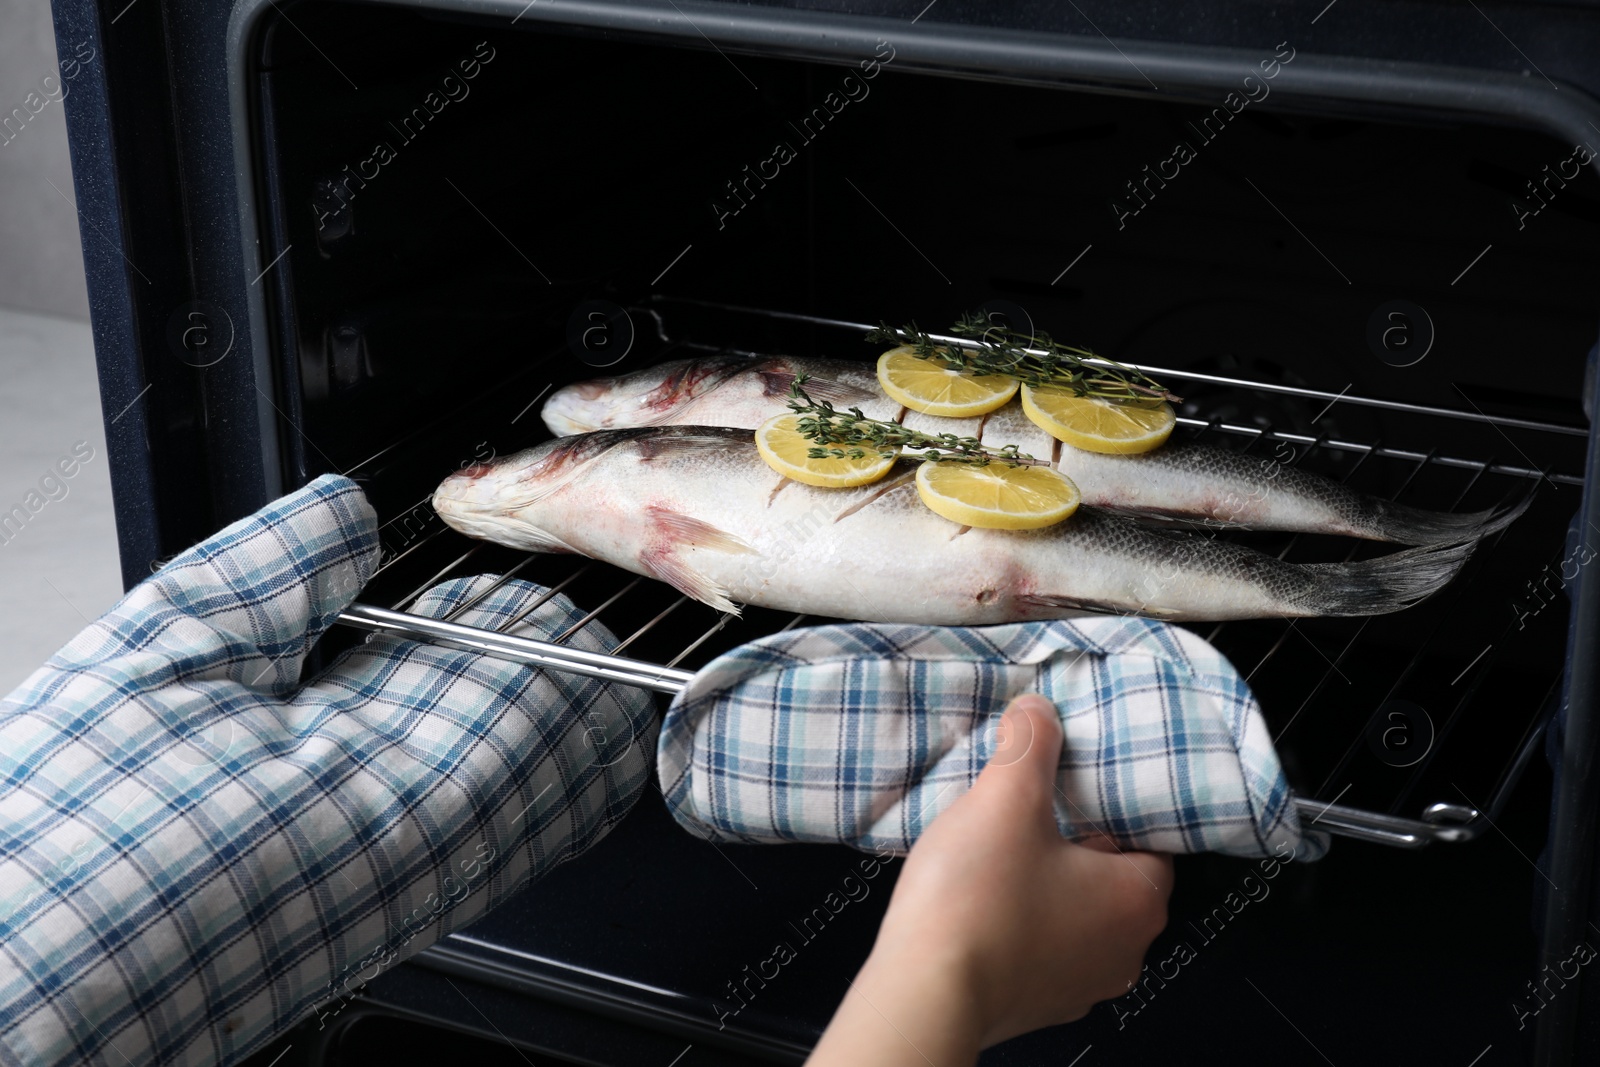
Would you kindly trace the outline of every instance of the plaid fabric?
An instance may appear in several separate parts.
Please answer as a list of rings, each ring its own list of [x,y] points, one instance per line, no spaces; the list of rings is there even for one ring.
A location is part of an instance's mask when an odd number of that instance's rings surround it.
[[[1066,733],[1055,816],[1067,838],[1104,831],[1124,847],[1169,852],[1213,851],[1246,856],[1270,855],[1281,842],[1297,846],[1299,858],[1317,859],[1327,850],[1326,834],[1302,834],[1289,790],[1257,705],[1242,678],[1215,649],[1188,631],[1150,620],[1109,616],[979,628],[854,624],[787,631],[743,646],[709,663],[673,702],[662,728],[656,763],[668,804],[681,826],[712,841],[821,841],[906,851],[934,818],[971,785],[993,750],[998,717],[1013,696],[1035,690],[1057,703]]]
[[[353,482],[326,477],[179,556],[71,642],[0,705],[0,1061],[22,1065],[235,1063],[281,1029],[482,914],[530,880],[589,847],[623,817],[647,781],[656,725],[652,699],[642,691],[381,636],[350,650],[309,686],[297,682],[307,650],[369,578],[379,550],[374,514]],[[542,590],[509,582],[457,621],[494,628],[530,605]],[[411,610],[440,617],[491,584],[480,578],[450,582],[427,593]],[[582,616],[559,596],[528,618],[528,632],[549,636]],[[574,647],[606,652],[614,638],[594,623],[571,639]]]

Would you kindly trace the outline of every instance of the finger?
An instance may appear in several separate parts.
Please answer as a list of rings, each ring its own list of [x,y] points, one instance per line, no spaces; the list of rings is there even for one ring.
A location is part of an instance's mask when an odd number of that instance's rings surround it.
[[[1114,869],[1114,864],[1126,864],[1164,900],[1170,897],[1175,881],[1173,863],[1170,855],[1125,848],[1103,833],[1091,837],[1067,842],[1069,850],[1076,848],[1101,854],[1115,859],[1093,859],[1093,863],[1106,866],[1108,870]]]
[[[1129,850],[1121,850],[1121,858],[1134,866],[1147,881],[1166,897],[1170,897],[1175,883],[1175,874],[1172,856],[1166,854]]]
[[[992,749],[987,766],[1008,766],[1036,758],[1048,761],[1053,765],[1058,762],[1062,736],[1058,712],[1051,702],[1040,694],[1028,693],[1014,698],[999,719],[993,720]]]
[[[180,676],[222,670],[232,680],[250,688],[280,692],[297,685],[305,653],[355,597],[374,570],[379,552],[377,516],[356,483],[330,474],[235,523],[179,555],[122,600],[104,620],[114,627],[136,625],[141,631],[180,634],[185,643],[177,669]],[[160,625],[179,614],[201,624],[180,629]]]
[[[1093,836],[1072,842],[1081,847],[1104,853],[1118,853],[1126,851],[1108,836],[1098,833]]]
[[[1013,700],[1000,719],[994,737],[994,748],[988,763],[978,777],[973,789],[981,795],[992,791],[1002,792],[1029,807],[1052,811],[1063,736],[1057,710],[1049,700],[1037,694],[1025,694]]]

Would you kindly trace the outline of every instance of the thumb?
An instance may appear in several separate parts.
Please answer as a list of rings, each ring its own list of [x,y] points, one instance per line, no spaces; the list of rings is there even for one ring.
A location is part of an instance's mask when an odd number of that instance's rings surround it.
[[[110,614],[147,619],[158,612],[167,617],[185,616],[199,625],[181,629],[186,644],[175,668],[180,677],[220,668],[232,680],[253,689],[280,694],[298,685],[301,663],[309,649],[357,595],[375,569],[379,553],[377,516],[356,483],[338,476],[322,476],[301,490],[275,501],[179,555],[125,597]]]
[[[1058,711],[1053,703],[1040,694],[1020,695],[1010,703],[994,728],[992,755],[973,786],[973,791],[982,794],[1001,792],[1008,794],[1025,807],[1052,810],[1063,737]]]

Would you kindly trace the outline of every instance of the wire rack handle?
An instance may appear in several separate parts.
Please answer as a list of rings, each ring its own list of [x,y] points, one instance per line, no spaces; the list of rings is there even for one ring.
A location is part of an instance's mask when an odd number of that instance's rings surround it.
[[[346,626],[405,639],[422,641],[520,663],[633,686],[672,695],[682,692],[694,674],[636,659],[589,652],[541,640],[492,631],[358,603],[341,613],[335,621]],[[1416,849],[1437,841],[1467,841],[1479,835],[1485,819],[1475,808],[1443,803],[1431,805],[1419,821],[1297,797],[1293,798],[1304,827],[1389,846]]]

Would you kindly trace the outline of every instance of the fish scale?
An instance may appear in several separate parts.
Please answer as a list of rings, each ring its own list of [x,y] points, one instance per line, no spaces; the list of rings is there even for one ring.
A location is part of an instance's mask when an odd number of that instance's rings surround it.
[[[789,387],[798,373],[809,376],[804,388],[816,399],[827,399],[841,409],[857,406],[871,419],[901,419],[909,429],[977,437],[994,447],[1010,444],[1037,458],[1056,457],[1055,467],[1076,483],[1084,503],[1140,517],[1208,527],[1323,533],[1405,544],[1453,543],[1494,533],[1517,516],[1515,508],[1455,514],[1390,503],[1271,457],[1250,457],[1222,448],[1175,442],[1139,455],[1101,455],[1058,442],[1024,415],[1019,400],[980,418],[952,419],[907,412],[880,392],[872,365],[838,360],[780,358],[757,360],[717,357],[671,362],[628,375],[571,385],[551,395],[542,414],[554,434],[648,425],[711,425],[752,429],[786,409]]]
[[[985,624],[1068,617],[1088,611],[1128,613],[1179,621],[1379,614],[1412,605],[1445,585],[1468,559],[1473,542],[1424,546],[1357,563],[1294,564],[1218,539],[1150,527],[1101,509],[1084,507],[1063,523],[1030,532],[959,527],[923,507],[908,476],[916,462],[904,459],[883,482],[850,489],[818,488],[784,479],[761,460],[749,430],[719,427],[665,426],[591,433],[556,439],[529,450],[457,472],[439,485],[433,506],[448,525],[466,534],[518,549],[577,553],[668,582],[686,594],[727,612],[745,604],[826,617],[949,625]]]

